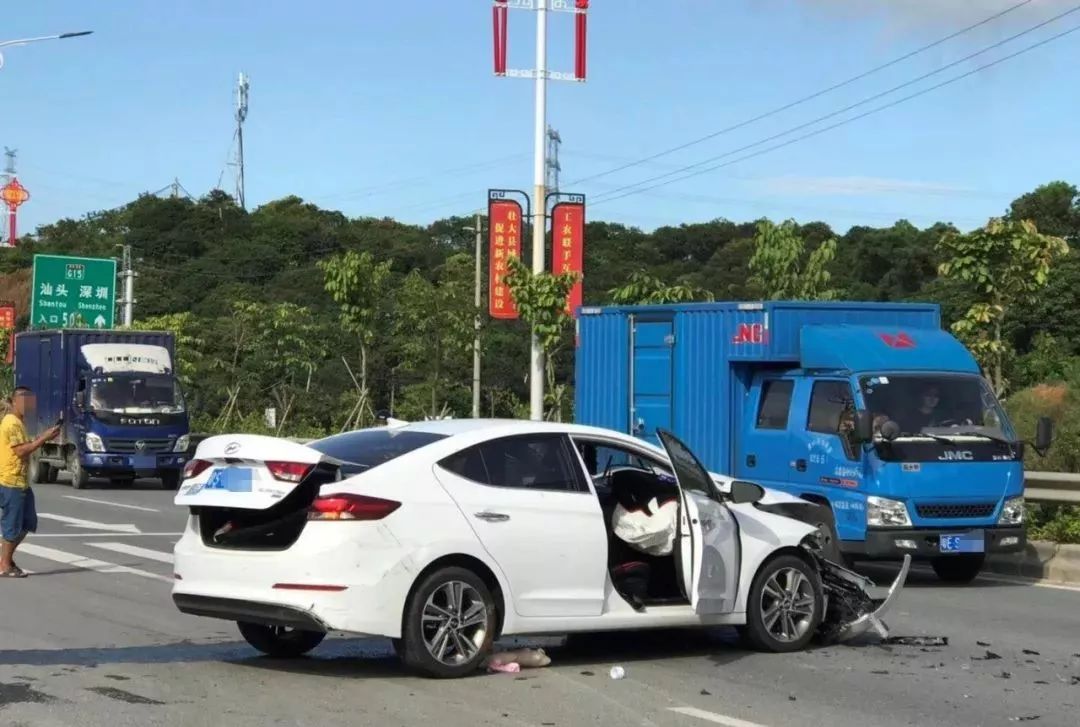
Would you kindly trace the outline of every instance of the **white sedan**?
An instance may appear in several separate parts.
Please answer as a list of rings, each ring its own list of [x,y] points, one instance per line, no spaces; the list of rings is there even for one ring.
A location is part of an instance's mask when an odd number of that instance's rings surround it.
[[[183,535],[175,547],[174,603],[184,613],[235,621],[253,647],[273,656],[298,656],[316,647],[329,631],[389,637],[405,664],[429,676],[458,678],[478,668],[499,636],[727,625],[737,626],[748,642],[765,651],[786,652],[804,648],[816,634],[843,639],[872,628],[885,632],[878,619],[900,589],[907,572],[907,562],[886,600],[870,599],[866,581],[822,557],[817,504],[707,473],[687,447],[666,431],[659,434],[663,449],[619,432],[573,425],[520,421],[444,420],[353,431],[306,444],[252,435],[217,436],[201,442],[174,501],[191,512]],[[646,553],[632,548],[613,534],[613,512],[673,501],[670,539]]]

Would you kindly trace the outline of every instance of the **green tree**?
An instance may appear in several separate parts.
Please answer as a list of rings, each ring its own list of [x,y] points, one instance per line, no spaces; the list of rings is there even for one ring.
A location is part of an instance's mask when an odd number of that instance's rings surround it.
[[[714,301],[714,296],[708,291],[690,284],[681,284],[669,285],[644,270],[640,270],[632,274],[623,286],[611,289],[607,292],[615,305],[639,305],[662,304],[702,301]]]
[[[361,395],[366,398],[369,392],[368,383],[368,361],[370,348],[374,342],[382,324],[388,302],[390,288],[391,262],[376,262],[371,252],[349,251],[318,263],[325,276],[325,288],[339,307],[341,325],[359,339],[361,356],[360,377]]]
[[[573,319],[567,309],[567,297],[578,279],[577,273],[566,273],[558,275],[547,273],[535,274],[516,256],[511,256],[508,261],[509,270],[505,279],[522,320],[530,326],[544,353],[547,385],[548,418],[562,421],[567,386],[558,384],[556,378],[556,358],[566,343],[567,333]]]
[[[1003,395],[1006,389],[1005,364],[1012,350],[1003,336],[1003,328],[1009,320],[1014,308],[1031,303],[1046,285],[1054,262],[1068,253],[1068,245],[1062,238],[1040,234],[1033,222],[993,218],[985,227],[967,234],[949,232],[942,237],[937,247],[942,261],[938,272],[945,278],[961,281],[971,295],[971,304],[963,315],[952,326],[953,331],[968,345],[983,367],[990,375],[998,395]]]
[[[755,250],[749,262],[751,274],[750,283],[768,300],[829,300],[835,298],[835,293],[830,287],[831,275],[827,268],[836,255],[836,239],[826,240],[811,252],[807,253],[805,242],[799,234],[794,221],[788,220],[778,226],[768,220],[762,220],[758,225],[754,240]]]

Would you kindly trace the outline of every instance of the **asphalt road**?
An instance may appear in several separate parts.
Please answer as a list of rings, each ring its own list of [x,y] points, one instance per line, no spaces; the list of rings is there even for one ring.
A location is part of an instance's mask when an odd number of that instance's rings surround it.
[[[423,680],[403,674],[382,640],[329,639],[308,658],[288,663],[260,657],[240,640],[232,624],[180,615],[171,604],[171,549],[185,516],[154,483],[144,488],[75,490],[63,485],[36,487],[42,529],[23,546],[17,561],[32,577],[0,582],[0,723],[6,727],[111,727],[157,725],[236,727],[274,725],[527,725],[788,726],[1011,725],[1032,718],[1032,724],[1075,727],[1080,721],[1080,591],[988,580],[966,587],[944,587],[916,571],[889,623],[895,635],[947,635],[948,647],[832,646],[790,656],[757,654],[738,649],[731,633],[642,633],[543,641],[554,661],[550,667],[514,675],[495,674],[447,683]],[[892,579],[889,568],[866,571],[882,584]],[[613,681],[608,672],[614,664],[625,668],[626,678]]]

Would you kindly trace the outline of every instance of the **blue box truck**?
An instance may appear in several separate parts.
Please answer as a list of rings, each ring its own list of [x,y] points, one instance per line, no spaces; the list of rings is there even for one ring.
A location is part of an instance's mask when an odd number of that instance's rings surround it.
[[[159,478],[165,487],[175,489],[180,483],[189,443],[189,421],[183,394],[174,370],[175,343],[172,333],[154,332],[74,329],[24,332],[15,336],[14,385],[29,387],[36,394],[36,409],[27,416],[26,427],[33,437],[64,419],[60,438],[40,449],[30,462],[30,479],[34,482],[56,482],[60,471],[67,470],[75,488],[87,487],[92,476],[130,484],[136,477]]]
[[[942,328],[938,305],[822,302],[763,302],[580,308],[575,393],[575,421],[654,438],[658,427],[674,431],[715,471],[801,496],[831,510],[822,525],[844,560],[901,560],[904,554],[929,561],[942,580],[967,583],[977,575],[987,554],[1021,550],[1025,546],[1023,457],[1025,448],[969,350]],[[1050,445],[1051,422],[1041,419],[1034,447],[1041,452]]]

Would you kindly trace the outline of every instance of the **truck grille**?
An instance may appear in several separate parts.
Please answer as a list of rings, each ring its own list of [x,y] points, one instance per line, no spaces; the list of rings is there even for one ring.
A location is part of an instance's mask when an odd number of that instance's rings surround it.
[[[915,508],[919,518],[932,519],[983,518],[991,516],[996,508],[996,503],[968,503],[956,504],[934,503],[918,503]]]
[[[122,454],[148,454],[172,451],[172,442],[169,438],[161,439],[155,439],[147,438],[145,439],[109,439],[106,443],[107,452]],[[143,444],[143,448],[139,449],[138,445],[139,441]]]

